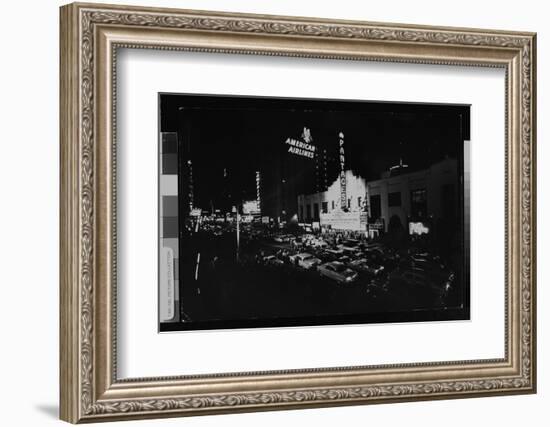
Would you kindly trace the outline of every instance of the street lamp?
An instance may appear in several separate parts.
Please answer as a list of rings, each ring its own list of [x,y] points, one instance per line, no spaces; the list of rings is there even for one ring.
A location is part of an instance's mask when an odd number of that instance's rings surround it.
[[[239,206],[233,206],[232,211],[236,213],[236,261],[239,262],[240,242],[240,221]]]

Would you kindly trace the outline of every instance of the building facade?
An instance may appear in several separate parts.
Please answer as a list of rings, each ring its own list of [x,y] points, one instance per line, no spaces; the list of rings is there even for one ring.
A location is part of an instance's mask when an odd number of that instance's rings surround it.
[[[388,172],[384,178],[366,183],[369,195],[370,215],[372,221],[380,219],[386,232],[392,226],[401,225],[410,232],[415,229],[413,224],[423,223],[428,227],[435,227],[439,221],[444,220],[453,223],[457,218],[459,198],[458,185],[457,160],[448,158],[434,164],[429,169],[407,173],[400,173],[395,176]]]
[[[340,176],[333,182],[326,191],[305,195],[298,195],[298,218],[300,222],[319,222],[321,226],[325,226],[339,230],[366,230],[368,217],[367,204],[367,196],[368,190],[364,179],[355,175],[349,170],[345,172],[345,198],[342,197],[342,189]]]
[[[456,159],[447,158],[424,170],[408,173],[406,167],[399,167],[384,173],[380,179],[367,182],[361,177],[355,175],[349,170],[345,171],[345,201],[343,206],[341,178],[336,179],[325,192],[298,195],[298,216],[300,222],[310,223],[318,221],[320,225],[341,230],[367,230],[373,228],[378,228],[386,232],[392,227],[402,226],[410,233],[418,233],[436,226],[442,222],[455,225],[459,208],[459,180]]]

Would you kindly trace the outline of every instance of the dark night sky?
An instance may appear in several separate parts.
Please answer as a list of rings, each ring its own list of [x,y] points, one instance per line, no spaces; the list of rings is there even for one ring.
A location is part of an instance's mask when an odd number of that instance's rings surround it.
[[[413,170],[423,169],[447,156],[457,158],[462,157],[462,141],[469,138],[469,106],[337,101],[302,100],[268,98],[198,96],[160,94],[160,131],[178,131],[180,140],[185,133],[184,114],[192,124],[191,136],[195,195],[198,205],[204,208],[208,207],[207,200],[222,183],[224,167],[231,174],[232,191],[240,191],[243,199],[252,199],[255,195],[255,170],[262,170],[262,174],[283,164],[289,156],[298,157],[287,152],[288,147],[284,142],[288,137],[300,139],[303,127],[310,127],[314,145],[325,148],[336,162],[338,146],[338,133],[343,132],[345,136],[346,167],[368,180],[379,178],[381,173],[399,162],[400,157]],[[337,167],[335,163],[329,184],[334,180]]]

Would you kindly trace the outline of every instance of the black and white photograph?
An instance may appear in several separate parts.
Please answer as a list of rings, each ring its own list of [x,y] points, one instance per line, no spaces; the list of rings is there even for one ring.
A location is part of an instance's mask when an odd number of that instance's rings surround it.
[[[185,424],[254,426],[359,424],[364,420],[391,426],[406,420],[412,426],[474,427],[488,412],[499,427],[537,424],[548,408],[540,362],[550,350],[542,329],[549,321],[544,306],[548,268],[536,255],[550,253],[547,224],[548,199],[536,194],[550,180],[550,171],[543,167],[548,144],[536,144],[548,106],[538,95],[539,75],[550,68],[548,26],[538,3],[463,2],[451,11],[433,2],[270,2],[206,0],[149,4],[52,3],[48,0],[6,13],[25,20],[5,19],[7,50],[22,67],[6,67],[6,156],[6,217],[2,238],[6,243],[6,320],[18,319],[18,327],[5,328],[7,380],[6,392],[11,398],[6,425],[53,425],[127,421],[156,426],[185,418]],[[22,314],[21,282],[25,271],[40,273],[30,279],[29,317]],[[40,137],[21,139],[21,135],[36,128]],[[22,71],[40,69],[40,79]]]
[[[470,105],[258,97],[160,93],[159,99],[159,328],[161,332],[210,329],[464,320],[470,319],[468,157],[470,133]]]

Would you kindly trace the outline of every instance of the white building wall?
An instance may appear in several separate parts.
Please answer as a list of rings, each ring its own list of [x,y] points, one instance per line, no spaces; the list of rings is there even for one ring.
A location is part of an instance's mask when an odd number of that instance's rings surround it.
[[[298,195],[298,209],[300,221],[307,221],[307,207],[309,204],[312,220],[314,215],[314,205],[318,204],[320,213],[322,213],[323,202],[327,202],[327,213],[342,210],[340,198],[341,190],[340,181],[338,177],[326,191],[307,195]],[[359,212],[363,210],[362,206],[359,206],[359,199],[362,205],[365,203],[367,190],[366,182],[363,178],[354,175],[353,172],[348,170],[346,173],[346,192],[347,198],[350,202],[350,212]],[[303,217],[300,213],[303,212]]]
[[[403,226],[407,227],[409,217],[412,209],[411,204],[411,193],[413,190],[426,189],[427,205],[426,217],[439,218],[442,214],[442,204],[441,200],[442,188],[445,185],[452,185],[454,189],[455,199],[456,204],[458,193],[457,188],[458,184],[457,179],[457,161],[454,159],[446,159],[435,164],[428,169],[421,171],[405,174],[394,177],[389,177],[367,183],[368,192],[370,196],[380,195],[381,201],[381,217],[384,221],[386,230],[390,219],[394,214],[398,216]],[[401,206],[389,206],[389,194],[395,192],[401,192]]]
[[[457,186],[457,161],[453,159],[446,159],[433,165],[428,169],[404,174],[393,177],[387,177],[366,183],[363,178],[356,176],[350,171],[346,171],[346,186],[347,198],[350,202],[349,212],[357,214],[365,210],[364,205],[368,196],[380,195],[381,218],[384,222],[386,232],[390,220],[394,214],[398,216],[403,226],[407,228],[412,209],[411,202],[411,191],[425,189],[427,199],[425,217],[439,218],[442,214],[442,205],[441,198],[443,185],[453,185],[456,204],[458,195]],[[340,182],[339,178],[324,192],[298,196],[298,205],[299,213],[303,211],[303,216],[298,217],[301,222],[316,220],[314,216],[315,204],[319,205],[319,212],[322,213],[323,202],[327,202],[327,214],[336,211],[341,212],[340,199]],[[401,206],[389,206],[389,195],[398,191],[401,195]],[[311,217],[307,218],[307,205],[310,205]],[[361,206],[357,203],[361,197]]]

